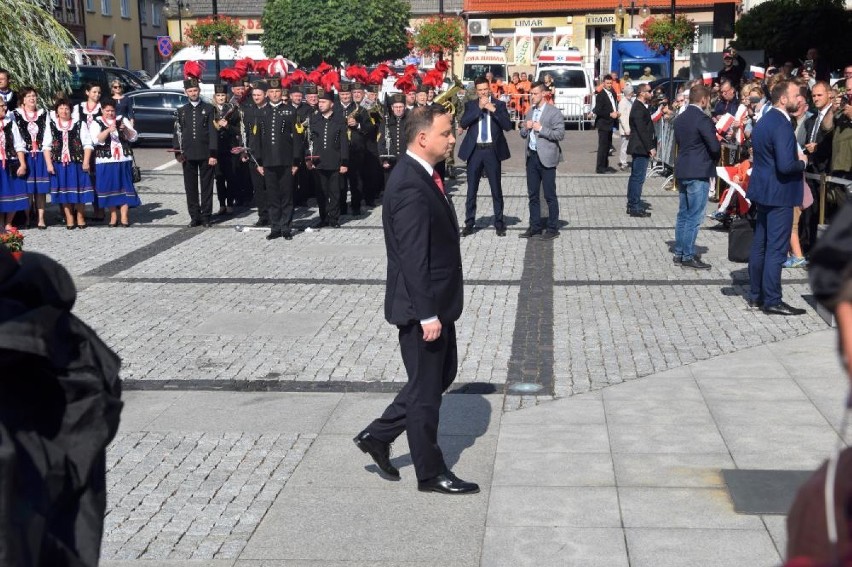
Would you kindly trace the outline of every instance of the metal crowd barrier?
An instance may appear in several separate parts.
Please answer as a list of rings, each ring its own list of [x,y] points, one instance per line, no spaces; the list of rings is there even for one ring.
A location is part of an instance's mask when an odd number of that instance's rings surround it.
[[[825,224],[826,198],[826,190],[829,183],[835,184],[845,188],[847,194],[847,198],[852,198],[852,180],[848,179],[831,176],[824,173],[819,174],[813,173],[806,173],[805,178],[810,180],[819,181],[819,219],[818,224],[822,225]]]
[[[676,152],[673,121],[663,118],[655,124],[655,130],[657,138],[657,153],[655,158],[650,165],[650,172],[666,178],[663,184],[663,189],[674,183],[674,169]]]

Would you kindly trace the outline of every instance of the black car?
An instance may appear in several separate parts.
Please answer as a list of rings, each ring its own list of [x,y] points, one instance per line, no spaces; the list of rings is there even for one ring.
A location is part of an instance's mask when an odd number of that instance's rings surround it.
[[[668,98],[670,86],[673,79],[667,78],[660,78],[662,79],[657,79],[648,83],[654,91],[659,88],[661,88]],[[689,79],[674,77],[674,88],[676,93],[681,86],[689,82]]]
[[[71,92],[68,98],[74,104],[86,100],[85,86],[92,81],[101,85],[102,97],[110,96],[109,85],[116,80],[121,83],[125,94],[142,89],[148,89],[147,85],[132,72],[122,68],[114,67],[88,66],[70,66],[71,76]]]
[[[135,128],[139,134],[138,143],[152,143],[171,144],[174,131],[175,112],[180,107],[188,103],[189,99],[183,91],[174,89],[147,89],[143,90],[137,90],[126,95],[129,100],[135,122]]]

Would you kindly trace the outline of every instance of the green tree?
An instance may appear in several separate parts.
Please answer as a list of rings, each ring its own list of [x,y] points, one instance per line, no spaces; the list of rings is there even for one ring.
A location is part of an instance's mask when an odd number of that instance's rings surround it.
[[[355,2],[344,0],[268,0],[262,19],[264,31],[262,42],[265,51],[270,57],[281,55],[294,60],[303,66],[314,66],[324,60],[330,63],[339,64],[343,62],[369,64],[405,56],[408,52],[406,30],[410,14],[409,4],[404,0],[362,0]]]
[[[852,13],[845,11],[844,0],[768,0],[749,10],[736,24],[736,39],[733,43],[739,50],[764,49],[767,56],[774,56],[777,66],[788,60],[797,63],[804,59],[809,48],[816,47],[823,58],[829,61],[833,67],[844,65],[852,59],[852,48],[848,36],[848,31],[852,25]]]
[[[68,67],[67,52],[75,46],[73,36],[53,17],[52,12],[45,8],[53,4],[42,0],[1,0],[0,5],[4,16],[0,21],[0,67],[7,69],[10,73],[14,88],[25,86],[33,86],[48,99],[52,99],[54,93],[69,90],[71,74]]]

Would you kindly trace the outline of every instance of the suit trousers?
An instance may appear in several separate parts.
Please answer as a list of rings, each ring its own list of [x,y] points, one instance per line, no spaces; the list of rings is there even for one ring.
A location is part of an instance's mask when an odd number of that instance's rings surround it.
[[[342,215],[347,213],[347,193],[351,191],[351,206],[353,210],[360,210],[365,179],[369,174],[367,170],[368,165],[365,160],[367,154],[361,153],[351,155],[350,164],[346,174],[342,176],[341,182],[339,206]]]
[[[290,166],[272,166],[264,168],[268,192],[268,202],[269,220],[272,234],[280,232],[289,232],[293,215],[293,178]]]
[[[609,151],[612,145],[613,132],[611,128],[605,129],[598,129],[598,141],[597,154],[596,171],[599,172],[609,167]]]
[[[472,228],[475,224],[477,203],[477,195],[481,176],[484,169],[490,185],[494,214],[494,228],[505,228],[503,213],[504,204],[501,180],[501,164],[493,146],[489,148],[475,148],[467,163],[467,177],[468,185],[466,201],[466,210],[465,225]]]
[[[249,162],[243,162],[241,154],[231,154],[233,174],[235,182],[234,191],[232,191],[231,196],[234,200],[234,205],[239,205],[248,206],[251,201],[253,190],[253,183],[251,179]]]
[[[769,206],[756,204],[757,211],[754,236],[748,266],[750,285],[750,297],[752,301],[763,302],[765,306],[773,306],[779,304],[782,300],[781,276],[789,245],[793,220],[793,207]]]
[[[216,191],[220,207],[230,206],[233,205],[237,194],[237,184],[235,179],[233,163],[233,156],[228,149],[218,152],[217,163],[214,174],[215,178]]]
[[[338,170],[331,170],[315,169],[315,183],[319,190],[317,198],[319,207],[320,219],[329,224],[338,224],[340,213],[339,200],[341,191],[342,179],[341,175]]]
[[[424,341],[420,324],[399,326],[399,343],[408,381],[382,415],[365,429],[377,439],[390,443],[405,431],[407,435],[411,455],[418,481],[430,479],[446,471],[446,466],[437,440],[440,409],[443,392],[447,390],[456,377],[458,363],[455,324],[449,323],[443,326],[441,336],[433,342]]]
[[[269,220],[267,181],[265,176],[259,174],[256,166],[252,165],[249,167],[250,172],[254,198],[254,202],[258,212],[258,221],[265,222]]]
[[[214,167],[209,165],[207,158],[202,160],[186,160],[183,164],[183,175],[189,215],[192,221],[209,222],[212,212],[213,185]]]
[[[550,168],[543,166],[536,152],[530,150],[526,162],[527,185],[530,215],[530,229],[537,232],[542,229],[540,197],[540,192],[544,192],[544,198],[548,206],[547,230],[558,231],[559,225],[559,207],[556,192],[556,167]]]

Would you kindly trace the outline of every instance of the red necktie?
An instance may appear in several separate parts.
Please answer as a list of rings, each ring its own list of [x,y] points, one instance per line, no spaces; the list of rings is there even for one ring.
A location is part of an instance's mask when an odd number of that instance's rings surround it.
[[[442,195],[446,195],[443,182],[441,178],[439,173],[435,170],[433,170],[433,172],[432,177],[437,186],[442,194]]]

